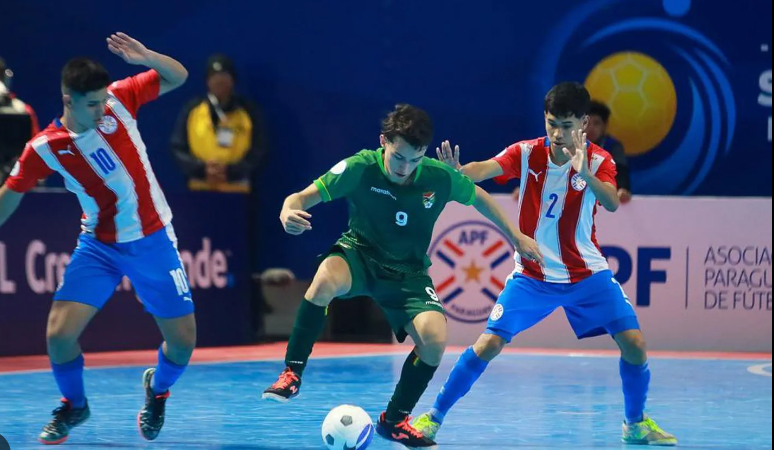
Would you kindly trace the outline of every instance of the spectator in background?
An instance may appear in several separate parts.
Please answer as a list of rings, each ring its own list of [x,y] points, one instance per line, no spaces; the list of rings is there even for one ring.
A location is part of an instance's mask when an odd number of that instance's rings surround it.
[[[248,232],[246,238],[252,270],[256,270],[259,238],[257,217],[258,193],[253,190],[251,184],[266,154],[265,140],[262,127],[262,119],[257,107],[250,101],[235,92],[237,75],[233,61],[224,55],[216,54],[208,58],[206,78],[207,94],[193,99],[185,106],[180,114],[171,139],[171,149],[177,161],[187,178],[189,190],[246,194],[246,218],[232,216],[231,220],[246,220]],[[262,331],[262,315],[272,311],[262,295],[261,284],[285,284],[295,279],[291,272],[280,270],[270,270],[263,273],[255,273],[252,278],[251,293],[253,327],[256,332]]]
[[[628,161],[623,144],[608,134],[608,126],[612,113],[610,108],[602,102],[596,101],[592,101],[589,112],[589,124],[587,128],[588,139],[611,154],[617,166],[617,173],[616,180],[618,187],[618,196],[622,204],[626,204],[632,201],[632,197],[630,173]],[[514,201],[519,201],[520,193],[519,186],[512,193]]]
[[[629,165],[623,144],[608,134],[608,127],[611,116],[611,109],[604,103],[597,101],[592,101],[589,113],[590,120],[587,129],[588,139],[595,144],[601,147],[611,154],[616,164],[618,173],[616,179],[618,187],[618,196],[622,204],[630,203],[632,197]]]
[[[178,119],[171,141],[171,147],[175,157],[188,179],[188,185],[191,190],[247,193],[251,192],[251,178],[264,156],[263,140],[260,116],[256,108],[250,101],[234,92],[237,76],[233,62],[226,56],[218,54],[209,58],[207,68],[207,95],[192,100],[183,109]]]
[[[13,73],[7,66],[4,60],[0,57],[0,185],[8,177],[14,164],[23,151],[26,143],[40,131],[37,119],[33,109],[15,96],[11,90],[11,82],[13,78]]]

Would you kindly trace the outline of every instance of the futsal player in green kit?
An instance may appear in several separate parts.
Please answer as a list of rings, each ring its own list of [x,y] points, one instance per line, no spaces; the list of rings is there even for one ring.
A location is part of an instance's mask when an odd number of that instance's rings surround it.
[[[400,105],[383,120],[379,149],[362,151],[342,161],[300,193],[293,194],[285,200],[280,219],[287,233],[299,235],[312,229],[309,209],[320,203],[346,198],[349,205],[349,229],[324,256],[298,313],[286,354],[286,367],[275,384],[264,392],[262,398],[285,403],[298,395],[302,376],[314,344],[324,328],[327,307],[334,298],[372,297],[384,311],[397,339],[402,342],[410,335],[416,345],[403,366],[401,377],[386,411],[379,419],[377,430],[381,436],[410,448],[433,449],[437,445],[411,426],[409,416],[441,363],[447,340],[447,325],[443,306],[436,294],[428,270],[430,263],[427,253],[435,224],[446,204],[453,201],[474,207],[501,229],[524,258],[542,262],[537,244],[512,225],[494,199],[465,176],[439,161],[424,157],[433,136],[433,124],[427,112],[409,105]]]

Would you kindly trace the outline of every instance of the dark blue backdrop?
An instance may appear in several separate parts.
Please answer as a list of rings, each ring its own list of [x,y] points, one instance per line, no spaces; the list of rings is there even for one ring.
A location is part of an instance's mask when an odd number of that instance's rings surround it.
[[[314,236],[292,239],[282,234],[276,219],[284,195],[299,189],[343,157],[363,148],[377,146],[379,118],[397,102],[411,102],[428,109],[436,120],[438,140],[448,137],[462,146],[465,161],[489,157],[512,142],[542,134],[542,98],[547,88],[560,79],[584,80],[600,61],[620,52],[638,52],[657,60],[671,78],[677,92],[677,119],[658,148],[633,160],[635,189],[642,194],[772,196],[772,151],[768,137],[771,112],[771,2],[767,0],[736,2],[676,0],[559,0],[552,2],[429,0],[250,2],[227,0],[216,2],[149,1],[107,2],[29,0],[4,2],[0,9],[0,52],[16,72],[15,90],[35,107],[44,122],[61,111],[57,81],[61,65],[71,56],[88,55],[103,60],[116,78],[136,72],[106,51],[104,37],[120,29],[142,40],[148,47],[176,56],[191,70],[190,83],[142,111],[140,125],[160,179],[167,190],[183,190],[183,183],[168,151],[168,137],[178,110],[189,97],[203,92],[204,62],[208,54],[222,50],[237,61],[241,91],[257,100],[264,109],[273,154],[260,182],[262,255],[272,255],[262,265],[287,265],[309,276],[312,256],[329,245],[345,225],[345,206],[322,206],[316,215]],[[666,94],[662,84],[648,91],[655,99]]]

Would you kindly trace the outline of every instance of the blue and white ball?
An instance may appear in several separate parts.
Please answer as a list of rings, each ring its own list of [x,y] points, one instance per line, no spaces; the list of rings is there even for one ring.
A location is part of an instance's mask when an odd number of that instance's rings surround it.
[[[373,439],[375,432],[374,426],[371,418],[366,411],[356,406],[346,405],[341,405],[330,412],[323,423],[322,428],[322,439],[329,450],[364,450],[369,446]]]

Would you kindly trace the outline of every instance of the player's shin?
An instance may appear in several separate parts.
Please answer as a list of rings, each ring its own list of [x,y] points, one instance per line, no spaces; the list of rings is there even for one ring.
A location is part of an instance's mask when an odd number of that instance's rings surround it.
[[[439,367],[429,365],[422,361],[416,352],[412,352],[405,362],[402,370],[400,379],[387,409],[385,418],[388,423],[395,423],[403,421],[411,413],[428,386],[438,368]]]
[[[153,374],[152,389],[154,393],[158,395],[166,392],[173,386],[186,370],[188,364],[179,364],[171,360],[164,352],[162,344],[158,351],[158,364],[155,373]]]
[[[285,363],[296,375],[301,376],[307,364],[314,345],[325,327],[327,308],[319,306],[307,300],[303,300],[299,309],[286,352]]]
[[[86,403],[83,375],[84,367],[84,360],[83,355],[79,355],[75,360],[62,364],[51,363],[53,374],[62,396],[70,402],[75,409],[83,408]]]
[[[447,381],[438,396],[431,412],[432,417],[438,424],[442,423],[449,411],[460,399],[466,395],[488,366],[488,362],[478,357],[471,346],[462,354],[452,370]]]
[[[648,364],[640,365],[632,365],[621,358],[620,365],[620,372],[623,384],[623,390],[625,402],[625,407],[626,419],[628,423],[637,423],[643,420],[648,391],[651,379],[651,373]]]

